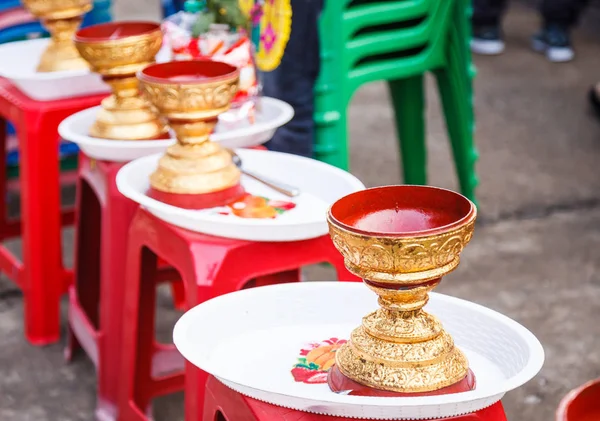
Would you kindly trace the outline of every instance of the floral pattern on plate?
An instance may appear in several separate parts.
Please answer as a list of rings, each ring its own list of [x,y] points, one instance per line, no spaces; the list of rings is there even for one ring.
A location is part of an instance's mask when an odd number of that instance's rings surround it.
[[[296,364],[292,368],[291,373],[295,381],[308,384],[321,384],[327,382],[327,375],[329,370],[335,362],[335,352],[348,341],[335,338],[331,338],[320,342],[311,343],[302,348]]]
[[[247,194],[222,208],[218,208],[217,213],[221,215],[226,215],[235,216],[243,218],[266,219],[274,219],[278,216],[296,207],[296,203],[271,199],[264,197]]]

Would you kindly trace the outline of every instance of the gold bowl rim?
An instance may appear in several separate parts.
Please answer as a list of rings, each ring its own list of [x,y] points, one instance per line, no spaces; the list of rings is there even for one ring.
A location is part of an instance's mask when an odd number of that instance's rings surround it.
[[[107,45],[139,40],[153,36],[156,32],[160,32],[162,35],[162,31],[160,23],[149,21],[135,21],[131,20],[129,21],[124,21],[110,22],[93,25],[88,26],[77,31],[73,38],[74,42],[83,45]],[[82,33],[85,33],[91,29],[95,29],[99,27],[110,26],[119,26],[134,25],[147,25],[151,28],[138,34],[112,39],[109,37],[104,37],[82,36]]]
[[[458,230],[472,223],[477,218],[477,207],[473,202],[461,194],[449,189],[431,186],[411,185],[388,185],[370,188],[358,191],[350,194],[339,199],[330,206],[327,213],[327,219],[328,223],[337,229],[355,235],[363,237],[371,237],[391,239],[406,239],[425,238],[442,234]],[[343,200],[353,196],[358,196],[362,194],[366,191],[370,191],[388,189],[395,189],[399,190],[404,188],[428,190],[432,192],[441,192],[453,195],[458,199],[463,200],[470,206],[465,215],[455,221],[445,225],[422,230],[391,233],[364,230],[356,228],[337,219],[333,214],[333,210],[338,203]]]
[[[221,82],[226,82],[238,78],[240,73],[239,68],[223,62],[207,59],[198,59],[196,60],[188,60],[174,61],[163,63],[157,63],[146,67],[137,73],[137,77],[141,82],[151,84],[157,86],[186,86],[190,87],[206,85]],[[148,74],[148,72],[160,68],[179,67],[183,68],[187,65],[191,64],[195,65],[199,63],[211,64],[229,68],[229,72],[213,77],[207,77],[201,80],[196,79],[184,80],[186,79],[173,81],[170,78],[177,75],[161,77]]]

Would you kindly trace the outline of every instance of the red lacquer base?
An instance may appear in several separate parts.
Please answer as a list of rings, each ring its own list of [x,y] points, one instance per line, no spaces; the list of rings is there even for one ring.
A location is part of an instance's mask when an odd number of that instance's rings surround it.
[[[162,134],[162,135],[152,139],[148,139],[151,140],[163,140],[170,139],[171,137],[171,135],[168,131]]]
[[[395,397],[408,396],[412,397],[425,396],[436,396],[470,391],[475,389],[476,385],[476,381],[474,373],[470,370],[465,378],[456,384],[435,391],[415,393],[402,393],[376,389],[358,383],[344,375],[336,366],[333,366],[329,372],[328,377],[328,384],[331,390],[336,393],[343,393],[355,396],[386,397]]]
[[[224,206],[239,198],[245,194],[244,188],[239,184],[221,191],[202,194],[181,194],[164,192],[151,187],[147,193],[152,198],[167,204],[181,208],[188,209],[198,210]]]

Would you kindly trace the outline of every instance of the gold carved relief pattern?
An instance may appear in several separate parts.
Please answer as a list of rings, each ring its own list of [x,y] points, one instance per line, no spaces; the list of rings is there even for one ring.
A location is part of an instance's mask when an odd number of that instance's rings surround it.
[[[58,12],[72,10],[81,10],[84,12],[90,10],[92,6],[92,0],[22,0],[25,7],[33,14],[37,16],[43,16],[52,14],[54,12]]]
[[[351,335],[351,342],[349,346],[354,347],[359,353],[368,355],[373,359],[379,361],[384,360],[388,362],[401,361],[405,363],[410,363],[414,362],[423,364],[433,360],[444,354],[452,352],[454,347],[454,343],[450,335],[444,332],[431,340],[422,342],[400,343],[382,341],[366,332],[362,326],[353,331]]]
[[[363,318],[363,325],[367,332],[373,335],[388,338],[397,338],[396,342],[410,342],[416,339],[430,338],[440,334],[443,330],[440,322],[433,316],[425,312],[420,310],[412,312],[393,312],[380,309]]]
[[[146,96],[164,112],[178,111],[181,110],[192,111],[213,110],[218,114],[228,108],[238,88],[238,77],[226,83],[218,83],[205,85],[192,88],[180,85],[160,86],[154,86],[149,82],[142,82],[142,90]]]
[[[351,266],[362,269],[366,273],[373,272],[396,273],[411,273],[431,270],[452,263],[459,255],[472,237],[474,226],[474,221],[453,231],[435,236],[405,239],[380,237],[368,237],[355,234],[348,235],[344,230],[330,223],[330,233],[334,244]]]
[[[336,353],[336,364],[343,374],[362,384],[384,390],[413,393],[440,389],[454,384],[463,379],[468,374],[468,363],[466,358],[460,350],[454,347],[449,355],[432,364],[419,367],[414,365],[398,366],[383,364],[377,360],[365,359],[363,353],[357,353],[352,346],[345,344]]]
[[[162,44],[162,33],[158,32],[147,37],[147,39],[126,41],[112,43],[108,42],[102,45],[95,45],[79,44],[78,48],[83,58],[90,62],[96,67],[102,67],[107,66],[114,67],[122,63],[130,64],[138,63],[142,63],[153,59],[160,49]]]

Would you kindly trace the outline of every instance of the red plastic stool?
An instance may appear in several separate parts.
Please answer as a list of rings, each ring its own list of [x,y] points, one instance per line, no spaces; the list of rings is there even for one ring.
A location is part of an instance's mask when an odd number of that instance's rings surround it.
[[[66,355],[70,360],[76,350],[82,346],[97,368],[98,384],[97,419],[107,420],[116,419],[120,364],[123,353],[121,329],[123,322],[124,293],[127,282],[125,274],[127,237],[130,224],[138,204],[120,194],[116,186],[116,176],[123,163],[96,161],[80,153],[77,189],[77,205],[74,282],[69,291],[69,338]],[[185,301],[182,283],[173,283],[176,298],[180,304]],[[160,281],[178,278],[173,271],[166,268],[159,273]]]
[[[156,288],[154,272],[157,265],[157,256],[165,260],[178,271],[184,284],[187,307],[190,308],[208,299],[244,288],[250,279],[258,279],[257,285],[298,280],[298,271],[294,271],[295,277],[263,277],[269,275],[294,270],[306,265],[327,261],[335,267],[341,280],[359,280],[345,269],[341,255],[334,247],[328,235],[309,240],[277,243],[244,241],[210,236],[185,230],[166,223],[140,208],[135,215],[130,228],[127,258],[127,286],[123,332],[125,356],[121,377],[123,387],[120,392],[119,421],[149,420],[146,414],[153,398],[183,389],[185,380],[185,408],[186,420],[199,420],[202,413],[202,405],[207,374],[186,365],[185,377],[183,371],[174,371],[178,367],[183,367],[183,360],[179,354],[157,348],[154,338]]]
[[[585,384],[573,390],[562,399],[556,413],[556,421],[596,421],[600,420],[600,379],[596,379]]]
[[[59,145],[58,126],[63,119],[78,111],[97,105],[106,95],[86,96],[55,101],[41,102],[27,97],[5,79],[0,78],[0,207],[2,214],[0,218],[0,241],[22,235],[23,262],[0,244],[0,269],[24,292],[25,335],[29,342],[36,345],[45,345],[58,341],[60,334],[60,317],[59,300],[71,281],[71,273],[63,269],[60,232],[61,226],[73,224],[74,215],[72,211],[61,213],[60,198],[58,149]],[[10,120],[15,126],[19,142],[20,167],[21,220],[10,221],[6,215],[6,201],[7,189],[5,145],[6,139],[6,120]]]
[[[356,419],[320,415],[308,413],[276,406],[247,397],[229,388],[212,376],[210,376],[206,386],[206,397],[204,407],[204,416],[202,421],[361,421]],[[507,421],[501,401],[491,406],[475,413],[454,417],[434,420],[430,421]]]

